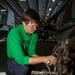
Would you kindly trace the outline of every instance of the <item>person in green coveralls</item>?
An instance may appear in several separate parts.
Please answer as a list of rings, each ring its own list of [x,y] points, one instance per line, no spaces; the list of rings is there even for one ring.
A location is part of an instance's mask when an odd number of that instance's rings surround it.
[[[8,34],[7,39],[7,51],[8,61],[7,59],[8,68],[9,72],[13,74],[14,75],[27,75],[27,73],[29,69],[28,65],[31,65],[41,63],[46,63],[50,61],[49,65],[54,65],[56,64],[56,60],[57,60],[55,56],[52,55],[48,56],[40,56],[36,55],[35,50],[36,45],[38,38],[38,36],[36,32],[35,32],[37,28],[38,24],[40,20],[39,14],[33,9],[28,9],[23,11],[22,24],[17,26],[14,28],[12,28]]]

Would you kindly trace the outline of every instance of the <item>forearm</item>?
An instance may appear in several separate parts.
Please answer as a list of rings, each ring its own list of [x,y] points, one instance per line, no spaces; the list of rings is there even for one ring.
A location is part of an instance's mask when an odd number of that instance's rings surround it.
[[[41,56],[32,56],[34,57],[30,57],[29,62],[29,64],[33,64],[44,63],[46,62],[46,57],[44,56],[39,57]]]
[[[41,56],[35,55],[29,58],[29,64],[33,64],[44,63],[46,64],[48,60],[50,60],[50,64],[48,65],[55,65],[56,63],[56,59],[57,61],[56,57],[52,56],[53,55],[47,56]]]

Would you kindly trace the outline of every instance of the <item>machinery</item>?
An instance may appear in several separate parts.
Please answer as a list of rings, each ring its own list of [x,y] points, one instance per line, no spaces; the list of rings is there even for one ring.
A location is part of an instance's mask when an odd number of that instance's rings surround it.
[[[65,75],[67,72],[67,68],[66,64],[69,60],[70,62],[69,54],[69,50],[67,46],[68,42],[68,40],[67,40],[64,42],[58,43],[53,50],[52,54],[57,57],[58,61],[57,59],[57,63],[54,67],[53,65],[53,71],[51,68],[47,63],[46,65],[48,70],[46,71],[33,71],[32,70],[31,75]]]
[[[56,65],[54,66],[53,67],[53,68],[47,64],[45,64],[47,68],[47,69],[45,72],[44,70],[40,71],[33,71],[32,70],[31,75],[73,75],[73,70],[74,69],[70,68],[70,73],[68,70],[68,61],[69,63],[72,59],[70,56],[71,53],[70,52],[69,46],[68,46],[70,42],[71,46],[72,45],[70,41],[69,43],[69,41],[68,36],[73,36],[69,34],[75,34],[75,33],[72,32],[75,32],[75,28],[72,29],[70,30],[72,31],[67,31],[68,34],[66,39],[59,42],[54,48],[52,52],[52,55],[56,56],[58,60],[57,61]],[[72,61],[71,64],[74,64]],[[74,41],[73,39],[72,41]],[[66,32],[65,31],[65,33],[66,33]],[[64,34],[64,33],[63,32],[63,34]],[[64,37],[63,36],[63,38],[64,38]],[[71,38],[70,37],[70,39],[71,39]],[[75,45],[74,44],[74,46],[75,46]],[[75,54],[74,53],[74,55],[75,55]],[[72,54],[72,56],[73,56],[73,55]]]

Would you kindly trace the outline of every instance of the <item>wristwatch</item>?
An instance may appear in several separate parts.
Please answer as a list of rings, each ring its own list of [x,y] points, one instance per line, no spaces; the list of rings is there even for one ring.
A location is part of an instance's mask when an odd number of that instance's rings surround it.
[[[46,64],[50,64],[51,61],[49,59],[46,63]]]

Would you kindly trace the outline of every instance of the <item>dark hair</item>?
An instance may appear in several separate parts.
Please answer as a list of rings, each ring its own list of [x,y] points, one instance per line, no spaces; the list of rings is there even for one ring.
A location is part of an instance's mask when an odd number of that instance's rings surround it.
[[[24,8],[22,16],[22,21],[25,21],[27,23],[30,21],[36,21],[34,22],[39,23],[40,19],[40,17],[38,13],[38,12],[33,9],[27,9],[25,10]]]

